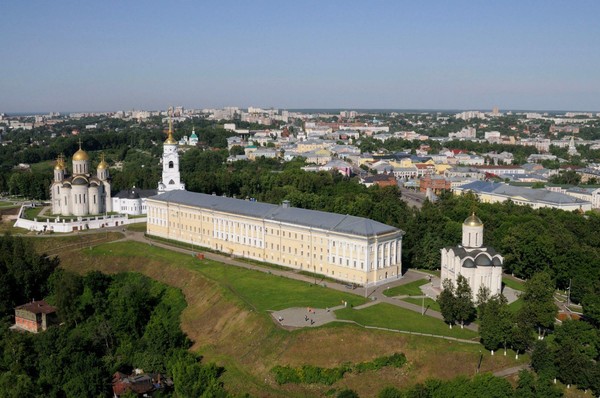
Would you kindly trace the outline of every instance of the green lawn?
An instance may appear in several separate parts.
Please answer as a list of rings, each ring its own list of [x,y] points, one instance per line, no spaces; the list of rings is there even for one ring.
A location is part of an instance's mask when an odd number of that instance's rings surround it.
[[[428,316],[424,316],[418,313],[386,303],[381,303],[359,310],[348,308],[337,310],[335,313],[338,319],[351,320],[366,326],[374,326],[407,331],[435,334],[466,339],[477,338],[477,333],[467,329],[460,329],[460,326],[454,326],[452,330],[442,321]]]
[[[520,298],[508,305],[509,309],[512,313],[516,313],[523,305],[523,299]]]
[[[24,214],[25,218],[30,220],[34,220],[34,218],[38,217],[39,214],[43,208],[43,207],[39,206],[41,207],[26,208],[24,211]]]
[[[255,271],[208,261],[205,265],[203,261],[200,272],[232,291],[259,311],[272,310],[279,310],[294,307],[307,307],[324,308],[340,305],[342,301],[346,301],[353,306],[357,306],[366,302],[364,298],[354,295],[328,289],[321,286]]]
[[[431,309],[435,311],[440,312],[441,310],[437,301],[427,297],[424,301],[425,307]],[[401,300],[407,302],[421,306],[423,305],[423,299],[421,298],[408,297]]]
[[[258,271],[246,269],[209,260],[198,260],[190,255],[174,252],[164,249],[135,242],[119,243],[99,246],[92,249],[91,255],[108,255],[128,257],[145,257],[173,263],[179,266],[194,269],[220,284],[227,291],[258,311],[277,310],[293,307],[307,307],[324,308],[340,305],[343,300],[354,306],[367,302],[364,298],[351,294],[332,290],[310,283],[289,279]]]
[[[127,230],[138,232],[146,232],[147,228],[147,223],[136,223],[132,224],[128,224],[126,227]]]
[[[419,288],[421,286],[429,282],[427,279],[423,279],[414,281],[407,284],[394,287],[383,291],[384,295],[390,297],[402,295],[419,296],[423,294]]]
[[[516,290],[521,291],[525,291],[525,288],[524,283],[515,280],[510,278],[504,277],[503,276],[502,281],[504,285]]]

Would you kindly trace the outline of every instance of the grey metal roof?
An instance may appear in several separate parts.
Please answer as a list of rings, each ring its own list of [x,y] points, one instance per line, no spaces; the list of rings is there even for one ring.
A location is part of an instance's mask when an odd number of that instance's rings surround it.
[[[179,190],[174,190],[149,198],[156,201],[170,202],[215,210],[216,211],[229,213],[300,225],[336,232],[353,234],[363,236],[372,236],[396,232],[404,233],[402,230],[376,221],[360,217],[292,207],[285,207],[261,202],[257,202]]]
[[[507,184],[482,181],[476,181],[463,185],[459,189],[465,191],[470,191],[492,193],[509,197],[514,197],[519,196],[531,201],[536,201],[557,204],[570,204],[589,203],[579,199],[568,195],[543,189],[535,189],[512,186]]]
[[[147,198],[153,196],[157,194],[157,189],[140,189],[135,187],[127,190],[123,190],[112,197],[123,199],[127,198],[128,199]]]
[[[476,249],[471,249],[467,250],[461,246],[457,246],[455,247],[445,247],[444,249],[451,251],[453,254],[461,259],[462,266],[468,268],[475,268],[481,266],[501,266],[503,261],[500,255],[492,247],[483,247]]]

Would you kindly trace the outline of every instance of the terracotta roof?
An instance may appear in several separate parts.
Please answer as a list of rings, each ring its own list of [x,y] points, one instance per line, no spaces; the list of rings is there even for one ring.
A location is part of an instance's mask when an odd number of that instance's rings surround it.
[[[34,301],[19,306],[15,309],[24,310],[33,313],[37,314],[39,313],[43,313],[47,314],[56,312],[57,308],[47,304],[44,300]]]

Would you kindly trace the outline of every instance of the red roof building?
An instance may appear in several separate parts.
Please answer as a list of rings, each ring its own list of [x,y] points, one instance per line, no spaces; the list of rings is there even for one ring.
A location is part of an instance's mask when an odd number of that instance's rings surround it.
[[[35,333],[45,330],[56,321],[56,308],[48,304],[43,300],[35,301],[35,300],[30,303],[21,305],[15,308],[15,328]]]
[[[443,177],[441,176],[435,176],[427,175],[420,179],[420,192],[426,193],[429,187],[435,194],[439,194],[443,191],[449,191],[451,188],[451,182]]]

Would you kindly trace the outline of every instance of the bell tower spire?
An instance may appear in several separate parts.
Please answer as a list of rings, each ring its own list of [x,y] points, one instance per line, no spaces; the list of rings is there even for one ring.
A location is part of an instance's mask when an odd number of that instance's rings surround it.
[[[162,178],[158,185],[158,193],[174,190],[185,190],[185,185],[180,180],[179,164],[178,143],[173,137],[173,133],[172,116],[173,108],[169,106],[168,113],[168,120],[169,126],[168,135],[163,145],[162,168]]]

